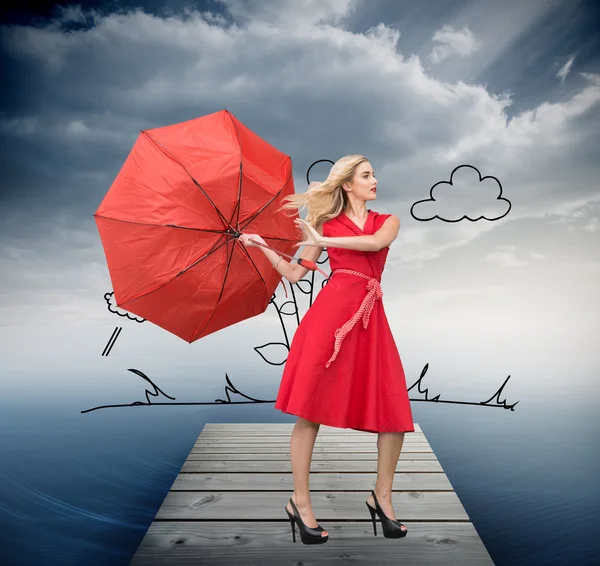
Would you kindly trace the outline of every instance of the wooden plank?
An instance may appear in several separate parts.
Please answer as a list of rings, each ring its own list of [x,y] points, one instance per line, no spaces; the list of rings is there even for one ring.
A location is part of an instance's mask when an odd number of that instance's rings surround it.
[[[167,495],[154,520],[194,520],[198,521],[233,520],[280,520],[285,517],[284,508],[292,493],[264,491],[259,494],[245,491],[241,492],[214,491],[208,492],[184,492],[170,491]],[[469,517],[454,491],[427,492],[394,492],[392,498],[397,520],[446,521],[468,521]],[[311,499],[314,513],[320,522],[340,520],[371,520],[365,502],[371,488],[371,481],[362,492],[312,492]]]
[[[202,434],[198,438],[194,443],[249,443],[281,444],[285,443],[289,444],[292,435],[282,435],[278,437],[257,437],[256,435],[230,436],[206,436]],[[342,443],[377,446],[377,438],[370,439],[362,437],[353,439],[348,437],[322,437],[318,434],[314,442],[326,445],[336,443]],[[402,445],[425,444],[429,444],[426,439],[421,436],[420,438],[405,439]]]
[[[260,453],[249,451],[237,451],[233,454],[224,449],[213,448],[209,449],[192,449],[187,460],[221,460],[226,461],[245,460],[249,461],[257,459],[257,454],[260,454],[260,460],[290,460],[290,454],[289,448],[286,450],[278,450],[260,451]],[[336,451],[334,452],[314,449],[312,457],[312,461],[318,461],[327,460],[331,461],[340,460],[366,460],[377,459],[377,454],[374,452],[352,452]],[[437,460],[436,456],[432,451],[428,452],[411,452],[403,450],[400,455],[401,459]]]
[[[290,448],[290,443],[280,444],[264,444],[249,442],[246,444],[232,444],[228,443],[216,444],[210,443],[194,444],[192,451],[196,451],[213,452],[217,451],[228,452],[253,452],[256,454],[261,454],[265,452],[289,452]],[[312,452],[323,452],[327,453],[344,452],[360,452],[373,454],[377,454],[377,445],[372,446],[356,444],[335,442],[335,443],[323,445],[316,442]],[[401,447],[403,452],[434,452],[428,444],[414,444]]]
[[[251,472],[258,473],[264,472],[277,473],[292,473],[290,460],[263,461],[259,460],[251,461],[193,460],[187,459],[181,469],[181,473]],[[354,473],[358,472],[367,473],[377,472],[377,459],[367,461],[311,460],[310,473],[316,473],[325,472],[329,473],[336,472]],[[421,472],[444,472],[438,460],[408,460],[403,458],[401,453],[395,472],[410,472],[414,473]]]
[[[377,442],[377,435],[371,434],[325,434],[322,432],[317,432],[317,440],[333,440],[339,442],[359,442],[364,441],[373,442]],[[256,432],[237,432],[233,433],[225,432],[208,432],[202,431],[197,440],[205,439],[212,440],[223,440],[240,439],[245,440],[257,438]],[[281,441],[289,439],[292,433],[291,429],[289,432],[273,433],[260,434],[260,438],[270,441],[277,440]],[[415,432],[404,436],[404,442],[428,442],[424,434]]]
[[[279,449],[289,449],[290,445],[290,438],[288,441],[280,443],[262,443],[253,441],[243,442],[197,442],[192,445],[192,449],[211,447],[217,448],[222,447],[232,448],[250,446],[253,448],[261,448],[272,451]],[[340,447],[348,449],[356,448],[357,451],[370,451],[377,450],[377,444],[360,442],[355,443],[349,442],[344,442],[326,443],[315,441],[314,448],[322,450],[333,449]],[[427,448],[432,451],[430,443],[404,443],[402,447],[402,451],[415,451],[415,449],[420,449]]]
[[[293,477],[288,473],[234,473],[225,472],[216,474],[200,473],[183,473],[178,476],[171,487],[171,491],[246,491],[250,488],[254,490],[269,491],[293,490]],[[347,491],[356,490],[359,485],[361,491],[374,488],[376,481],[376,473],[322,473],[311,475],[310,480],[310,491]],[[393,484],[394,491],[452,491],[453,487],[444,473],[410,473],[406,472],[395,476]]]
[[[193,444],[267,444],[277,446],[286,445],[290,445],[291,436],[283,437],[277,440],[268,438],[263,439],[255,437],[237,438],[204,438],[201,436]],[[369,440],[363,439],[357,440],[353,440],[345,438],[337,439],[326,439],[317,437],[315,440],[315,445],[330,446],[333,444],[348,444],[354,446],[377,446],[377,440]],[[402,443],[403,446],[412,446],[422,444],[429,446],[429,442],[425,440],[421,440],[417,442],[413,440],[408,440]]]
[[[135,566],[155,566],[169,564],[181,566],[211,566],[220,564],[230,566],[296,566],[300,565],[323,566],[350,564],[357,566],[494,566],[472,523],[440,522],[405,522],[409,534],[400,540],[384,539],[379,522],[374,536],[371,522],[352,522],[330,521],[326,524],[330,539],[326,544],[311,546],[301,544],[296,530],[297,544],[292,543],[291,528],[288,520],[277,522],[248,522],[228,521],[215,523],[170,521],[152,523],[130,565]]]
[[[294,427],[296,423],[206,423],[202,431],[250,431],[265,432],[266,429],[271,433],[276,431],[283,432],[291,431]],[[364,431],[321,425],[319,434],[330,432],[342,433],[355,433],[377,435],[377,433],[372,433]],[[420,426],[416,423],[414,423],[415,432],[423,432]],[[413,434],[412,432],[406,432],[407,436]]]
[[[267,444],[280,444],[285,443],[289,444],[291,438],[291,434],[274,437],[257,437],[256,435],[226,436],[207,435],[201,434],[195,442],[196,443],[245,443],[249,442],[254,443],[259,442]],[[353,439],[348,437],[335,436],[323,437],[317,435],[314,443],[320,443],[325,445],[333,443],[344,443],[362,445],[368,445],[377,446],[377,438],[371,439],[362,437]],[[419,438],[404,438],[403,446],[418,444],[429,444],[421,434]]]

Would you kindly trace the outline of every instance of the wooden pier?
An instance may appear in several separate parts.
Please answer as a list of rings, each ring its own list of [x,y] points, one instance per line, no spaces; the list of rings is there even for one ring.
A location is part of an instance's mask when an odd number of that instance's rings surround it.
[[[296,526],[296,543],[292,542],[291,524],[284,509],[293,491],[293,481],[289,452],[293,424],[226,424],[208,423],[203,429],[130,564],[134,566],[160,564],[234,566],[284,566],[288,565],[323,566],[334,564],[372,565],[493,565],[491,558],[419,426],[415,423],[415,432],[406,434],[394,480],[392,501],[397,518],[408,527],[408,535],[400,539],[385,539],[378,519],[376,537],[365,501],[376,481],[377,459],[377,434],[320,426],[311,463],[310,487],[313,510],[318,521],[329,533],[328,543],[317,545],[303,545]]]

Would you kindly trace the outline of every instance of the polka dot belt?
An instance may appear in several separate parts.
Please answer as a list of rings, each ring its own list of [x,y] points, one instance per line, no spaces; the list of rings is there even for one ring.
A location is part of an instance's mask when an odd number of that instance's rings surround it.
[[[334,335],[335,339],[334,348],[334,353],[326,364],[327,369],[336,358],[345,337],[355,325],[362,316],[363,322],[363,326],[366,330],[376,300],[381,299],[383,294],[379,281],[375,278],[360,272],[348,269],[336,269],[333,273],[344,273],[353,274],[364,278],[368,280],[366,287],[367,293],[355,315],[342,326],[335,331]]]

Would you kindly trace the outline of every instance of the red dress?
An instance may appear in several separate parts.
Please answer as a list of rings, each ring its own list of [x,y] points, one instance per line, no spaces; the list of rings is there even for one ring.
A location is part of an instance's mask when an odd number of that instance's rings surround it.
[[[415,432],[403,367],[383,306],[380,282],[389,247],[376,252],[367,252],[333,247],[328,251],[332,275],[328,283],[318,292],[314,301],[303,317],[294,335],[275,404],[275,409],[329,426],[371,432]],[[323,224],[323,235],[329,237],[373,235],[390,215],[369,211],[363,231],[343,213]]]

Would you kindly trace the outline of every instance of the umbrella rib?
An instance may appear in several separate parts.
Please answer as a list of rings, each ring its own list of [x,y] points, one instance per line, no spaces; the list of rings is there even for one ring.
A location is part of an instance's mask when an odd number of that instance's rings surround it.
[[[177,277],[178,277],[187,271],[199,262],[205,259],[224,245],[226,245],[229,240],[226,239],[225,241],[217,245],[203,256],[195,261],[195,262],[182,270],[178,273],[172,278],[165,282],[161,285],[138,296],[129,300],[125,303],[118,306],[124,306],[145,297],[150,294],[160,289],[166,285],[170,283]]]
[[[243,165],[240,159],[239,175],[238,192],[238,196],[236,204],[234,211],[234,215],[237,217],[235,222],[236,228],[239,232],[239,221],[241,209],[242,184],[243,178]],[[233,221],[233,214],[232,219]],[[241,148],[241,143],[240,146]]]
[[[230,112],[225,109],[225,111],[229,117],[234,128],[235,129],[239,147],[240,151],[239,181],[238,186],[238,196],[236,204],[231,219],[237,214],[236,224],[236,228],[239,232],[239,215],[241,208],[241,200],[243,172],[243,162],[242,145],[240,136],[238,128],[233,116]]]
[[[114,218],[109,216],[105,216],[100,214],[93,214],[94,217],[112,220],[120,222],[124,222],[143,225],[149,226],[166,227],[197,231],[210,233],[223,234],[227,234],[222,230],[214,230],[202,228],[195,228],[170,224],[158,224],[149,222],[145,222],[135,221],[118,218]]]
[[[238,190],[238,200],[232,216],[237,212],[236,228],[241,233],[244,229],[240,229],[239,220],[239,213],[241,209],[240,205],[241,203],[242,181],[242,144],[237,125],[230,112],[226,110],[227,114],[228,114],[235,129],[240,149],[240,174]],[[250,223],[267,207],[280,195],[282,191],[289,181],[292,176],[292,171],[291,169],[288,177],[284,182],[282,186],[270,201],[269,201],[259,210],[252,216],[245,221],[244,228]],[[280,238],[271,238],[288,241]]]
[[[181,275],[196,265],[196,264],[205,259],[211,255],[223,246],[227,244],[229,240],[225,239],[226,240],[219,244],[215,244],[215,247],[206,253],[205,255],[198,259],[193,263],[181,271],[177,276]]]
[[[141,132],[150,139],[157,145],[177,163],[181,166],[191,179],[194,183],[202,192],[206,198],[213,207],[225,225],[226,224],[230,229],[234,229],[221,212],[215,205],[209,196],[197,181],[189,172],[183,163],[178,159],[161,143],[152,136],[146,131]]]
[[[131,223],[149,226],[166,227],[187,230],[197,231],[214,234],[219,234],[231,236],[235,235],[229,232],[223,232],[223,230],[215,230],[200,228],[195,228],[170,224],[158,224],[146,222],[133,221],[94,214],[93,216],[99,218],[114,220],[114,221]]]
[[[258,267],[248,252],[248,250],[241,244],[241,249],[242,249],[244,253],[251,263],[262,282],[266,293],[267,290],[267,284]]]
[[[219,296],[217,300],[213,310],[211,314],[202,327],[196,330],[192,336],[192,341],[194,341],[199,333],[201,333],[212,320],[216,312],[223,294],[229,271],[230,264],[233,253],[233,246],[231,252],[228,258],[226,271],[223,280]]]
[[[231,252],[228,258],[226,271],[223,280],[220,293],[212,313],[206,322],[193,334],[192,341],[195,341],[197,335],[202,332],[211,321],[215,314],[219,305],[221,299],[223,295],[231,263],[231,261],[235,247],[232,246]],[[264,285],[265,291],[267,290],[266,282],[263,277],[258,268],[248,253],[244,246],[240,245],[252,264]],[[229,243],[226,240],[225,244]]]
[[[237,227],[241,233],[245,227],[250,223],[266,208],[279,196],[289,181],[291,176],[291,170],[290,174],[282,186],[276,194],[269,201],[265,203],[265,205],[248,218],[247,218],[243,228]]]

